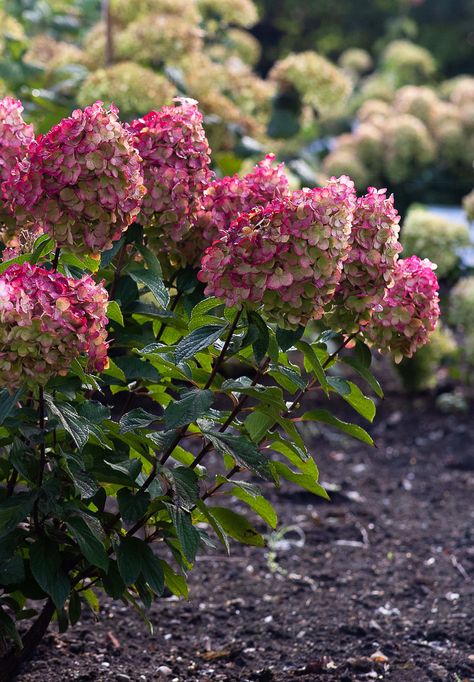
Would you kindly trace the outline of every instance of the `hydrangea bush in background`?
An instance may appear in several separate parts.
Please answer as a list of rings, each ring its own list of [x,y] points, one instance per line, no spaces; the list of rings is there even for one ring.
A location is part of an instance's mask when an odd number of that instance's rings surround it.
[[[164,594],[187,595],[186,575],[206,546],[220,542],[228,552],[231,540],[263,547],[262,523],[275,527],[277,516],[258,484],[259,478],[280,487],[286,479],[315,494],[329,497],[318,481],[318,468],[298,428],[298,422],[311,421],[374,444],[364,427],[339,419],[329,408],[329,396],[341,396],[364,420],[373,421],[376,406],[353,379],[356,375],[379,397],[384,394],[370,370],[370,345],[397,358],[409,356],[426,343],[438,319],[438,285],[430,263],[415,257],[399,260],[398,221],[392,198],[372,187],[358,199],[353,182],[345,175],[320,187],[291,191],[283,168],[268,154],[246,176],[216,177],[211,167],[210,152],[197,103],[183,99],[123,126],[116,111],[96,102],[64,119],[47,134],[33,139],[21,120],[21,105],[8,99],[0,104],[0,146],[13,151],[2,174],[2,200],[11,226],[0,263],[0,519],[0,578],[1,680],[8,680],[34,648],[54,616],[61,631],[78,622],[83,607],[97,609],[102,592],[137,609],[144,616],[153,599]],[[322,389],[317,409],[305,410],[305,395],[315,387]],[[249,507],[251,518],[238,514],[226,501],[234,498]],[[334,374],[333,368],[342,358],[354,375]],[[316,319],[323,331],[315,336],[306,329]],[[12,115],[19,137],[20,144],[12,145]],[[210,451],[218,456],[208,469]],[[235,378],[227,379],[229,362]]]

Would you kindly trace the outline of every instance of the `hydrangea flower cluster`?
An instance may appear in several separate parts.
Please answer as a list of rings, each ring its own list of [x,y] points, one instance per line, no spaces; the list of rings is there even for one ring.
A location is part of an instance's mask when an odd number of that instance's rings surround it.
[[[157,252],[169,254],[172,260],[180,260],[177,245],[191,228],[198,212],[202,206],[202,195],[211,179],[210,162],[210,149],[202,124],[202,116],[194,100],[182,98],[178,100],[178,106],[167,106],[157,112],[153,111],[142,118],[134,121],[128,126],[143,162],[144,182],[147,189],[138,219],[147,230],[150,242]]]
[[[232,222],[239,214],[248,212],[258,206],[263,206],[277,198],[281,198],[289,194],[289,183],[284,171],[284,163],[275,165],[275,154],[267,154],[249,173],[242,177],[237,175],[214,179],[206,190],[203,199],[204,208],[200,213],[195,228],[187,234],[183,248],[186,254],[187,262],[194,265],[199,264],[205,250],[217,239],[226,232]]]
[[[368,343],[376,347],[381,353],[391,353],[397,363],[404,357],[412,357],[416,350],[427,343],[430,335],[436,327],[440,314],[438,289],[439,285],[433,270],[434,266],[428,259],[422,260],[415,255],[409,258],[399,260],[394,272],[394,286],[386,291],[386,295],[379,309],[375,310],[370,322],[364,329],[364,335]]]
[[[100,372],[108,366],[107,350],[106,311],[108,296],[104,288],[90,277],[75,280],[58,273],[25,263],[21,265],[12,265],[0,275],[0,385],[9,388],[17,388],[24,384],[31,386],[44,385],[53,376],[66,374],[73,360],[83,353],[88,354],[88,368]]]
[[[393,285],[393,275],[398,258],[402,248],[398,240],[400,216],[394,206],[393,195],[387,197],[385,191],[370,187],[366,195],[357,199],[349,242],[350,246],[348,256],[344,263],[341,280],[338,286],[334,309],[328,317],[332,327],[349,332],[355,331],[369,321],[374,310],[379,309],[387,289]]]
[[[132,145],[129,135],[118,120],[118,111],[114,106],[107,112],[99,101],[83,110],[76,109],[70,117],[64,119],[48,133],[30,144],[27,155],[12,171],[11,177],[4,187],[19,219],[33,220],[55,239],[58,244],[78,253],[97,253],[109,249],[135,219],[139,211],[144,190],[139,155]]]
[[[22,117],[23,106],[21,102],[10,97],[6,97],[0,101],[0,186],[10,178],[11,171],[18,161],[24,156],[30,143],[34,138],[33,126],[25,123]],[[8,236],[12,232],[13,224],[12,216],[4,200],[3,190],[0,194],[0,223],[6,227]]]
[[[198,278],[207,284],[205,293],[223,298],[228,306],[246,302],[256,307],[262,305],[268,319],[284,327],[294,328],[312,319],[319,319],[323,314],[325,305],[332,299],[341,275],[343,262],[346,257],[355,202],[354,184],[347,176],[332,178],[324,188],[299,190],[240,216],[232,223],[228,231],[206,251]]]
[[[291,87],[299,93],[304,103],[314,108],[322,116],[332,115],[334,111],[343,106],[352,91],[352,84],[350,79],[344,72],[321,55],[312,51],[306,51],[295,54],[291,54],[276,63],[270,72],[270,76],[278,85],[282,92]]]

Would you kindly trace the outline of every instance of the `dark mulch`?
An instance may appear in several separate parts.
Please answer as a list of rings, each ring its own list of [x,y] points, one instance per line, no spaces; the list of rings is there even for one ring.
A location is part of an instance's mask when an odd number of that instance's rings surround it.
[[[85,615],[76,628],[61,636],[53,630],[18,679],[24,682],[139,680],[272,682],[334,680],[342,682],[383,679],[405,682],[431,680],[474,680],[474,426],[472,415],[444,415],[437,412],[431,399],[403,400],[394,394],[381,405],[373,430],[379,448],[372,449],[326,432],[311,436],[323,481],[334,485],[333,503],[326,503],[288,486],[273,497],[283,526],[297,526],[276,547],[276,557],[260,549],[235,547],[230,558],[217,551],[202,557],[190,579],[191,597],[187,603],[168,598],[156,604],[150,613],[156,632],[150,636],[139,618],[120,605],[105,603],[99,622]]]

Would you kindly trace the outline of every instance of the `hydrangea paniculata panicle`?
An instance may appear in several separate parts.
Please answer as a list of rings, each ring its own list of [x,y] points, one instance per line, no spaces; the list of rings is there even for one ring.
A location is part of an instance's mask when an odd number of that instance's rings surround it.
[[[139,155],[131,143],[131,137],[119,121],[116,106],[106,111],[99,101],[82,110],[76,109],[70,117],[64,119],[48,133],[30,144],[27,155],[12,171],[12,177],[4,186],[16,214],[37,223],[56,240],[57,244],[74,252],[97,254],[112,247],[112,243],[120,238],[123,232],[136,218],[145,192]]]
[[[402,248],[398,240],[400,216],[394,206],[393,195],[387,197],[385,188],[380,190],[370,186],[366,195],[357,199],[349,242],[350,246],[347,258],[344,263],[341,277],[334,302],[334,307],[327,317],[329,323],[334,328],[348,332],[353,332],[368,322],[374,310],[381,304],[387,289],[393,285],[395,267]]]
[[[205,294],[223,298],[228,306],[245,304],[255,308],[261,306],[268,319],[286,328],[294,328],[313,319],[321,318],[325,307],[333,297],[340,278],[343,262],[347,256],[352,220],[356,199],[353,182],[343,175],[340,179],[332,178],[325,187],[299,190],[238,217],[226,233],[206,250],[198,277],[206,285]]]
[[[248,212],[258,206],[263,206],[275,199],[289,195],[289,184],[284,169],[284,163],[275,164],[275,154],[267,154],[250,172],[241,177],[237,175],[213,179],[206,190],[203,199],[203,209],[199,214],[194,228],[186,236],[183,246],[189,264],[198,265],[206,248],[227,231],[233,220],[237,218],[239,214]]]
[[[6,97],[0,101],[0,185],[2,189],[0,193],[0,226],[5,240],[14,233],[14,219],[6,201],[3,189],[3,185],[10,177],[11,172],[17,163],[25,154],[29,145],[34,138],[33,126],[25,123],[22,117],[23,107],[21,102],[10,97]]]
[[[108,300],[107,292],[101,284],[96,284],[89,275],[79,279],[68,278],[59,273],[26,263],[10,265],[0,276],[0,385],[9,388],[17,388],[23,385],[31,386],[45,385],[50,378],[56,375],[65,375],[74,359],[83,354],[88,356],[87,364],[91,371],[101,372],[108,366],[107,321],[106,312]]]
[[[436,266],[427,259],[422,260],[415,255],[405,259],[398,260],[394,273],[394,285],[387,290],[379,309],[375,310],[370,323],[364,327],[364,335],[369,344],[375,346],[380,352],[392,354],[396,362],[400,362],[403,357],[412,357],[416,350],[428,342],[430,333],[435,329],[440,315],[439,300],[439,286],[437,278],[433,270]]]
[[[145,116],[129,124],[128,129],[132,134],[135,145],[143,161],[144,182],[147,189],[138,219],[146,230],[150,244],[159,255],[166,254],[172,263],[184,264],[180,246],[181,242],[194,223],[195,217],[202,208],[203,194],[213,176],[210,167],[210,149],[202,123],[202,115],[195,100],[184,98],[176,98],[177,106],[166,106],[158,111],[151,111]]]

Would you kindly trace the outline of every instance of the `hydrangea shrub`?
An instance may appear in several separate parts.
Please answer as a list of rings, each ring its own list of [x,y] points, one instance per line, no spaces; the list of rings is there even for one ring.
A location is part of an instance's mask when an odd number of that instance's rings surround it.
[[[391,198],[372,188],[358,199],[352,180],[342,175],[321,187],[290,191],[283,167],[269,154],[246,177],[215,178],[212,173],[209,148],[196,102],[182,101],[123,127],[116,109],[107,110],[98,102],[75,112],[43,137],[28,140],[3,182],[4,198],[15,221],[16,247],[5,244],[0,265],[0,495],[0,658],[0,681],[10,679],[41,638],[53,616],[62,631],[79,620],[83,607],[95,608],[103,591],[144,614],[154,598],[167,594],[187,596],[186,575],[209,544],[221,543],[227,552],[235,541],[264,547],[264,525],[275,526],[278,519],[257,481],[283,486],[287,480],[327,499],[313,458],[298,428],[298,422],[313,421],[373,445],[369,432],[334,415],[325,400],[337,393],[370,423],[376,407],[356,383],[332,371],[342,358],[379,397],[382,389],[370,373],[370,346],[398,356],[410,356],[427,341],[439,316],[437,282],[430,264],[415,257],[399,260],[398,217]],[[324,407],[307,410],[306,394],[319,386]],[[232,509],[233,497],[248,507],[250,519]],[[9,145],[10,129],[2,127],[0,144]],[[229,380],[228,365],[240,369],[239,377]],[[309,322],[316,319],[321,332],[315,333]],[[330,328],[342,310],[336,332]]]

